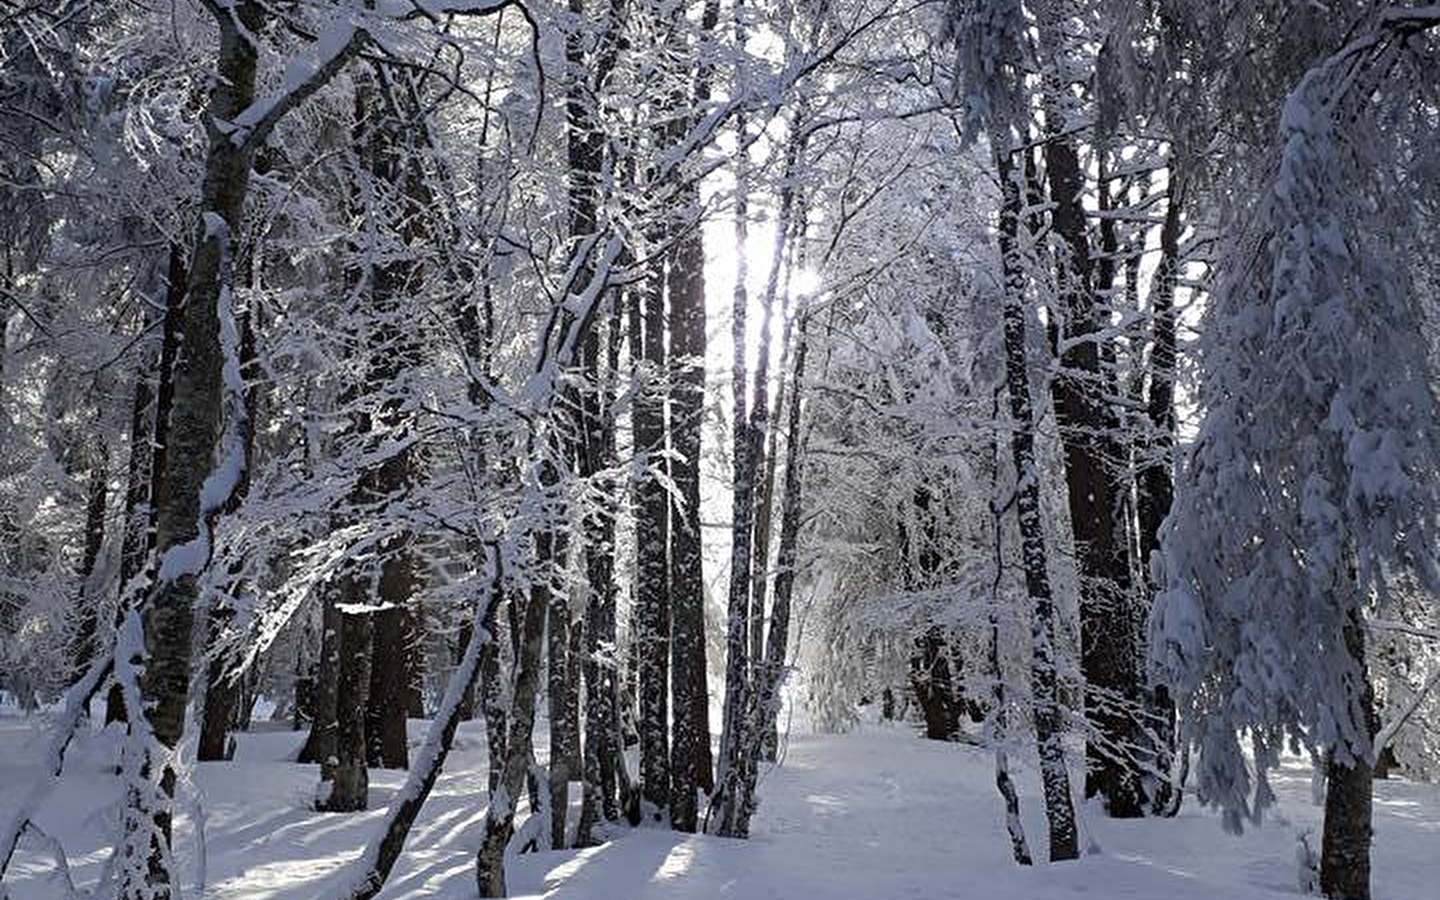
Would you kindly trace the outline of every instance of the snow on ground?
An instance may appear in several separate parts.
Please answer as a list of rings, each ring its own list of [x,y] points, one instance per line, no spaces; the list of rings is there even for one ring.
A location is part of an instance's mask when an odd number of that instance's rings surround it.
[[[1297,761],[1276,777],[1280,806],[1264,825],[1238,837],[1222,832],[1217,817],[1188,803],[1177,820],[1111,821],[1088,808],[1085,819],[1098,850],[1077,863],[1021,869],[1011,863],[990,756],[975,747],[923,741],[904,728],[869,726],[851,735],[793,735],[782,765],[767,774],[751,841],[679,835],[659,828],[620,829],[612,842],[590,850],[528,854],[511,863],[512,895],[570,900],[695,900],[733,897],[748,900],[939,900],[1052,900],[1088,895],[1113,900],[1256,900],[1298,895],[1295,833],[1319,823],[1308,768]],[[290,762],[304,735],[284,730],[241,734],[236,762],[199,764],[195,780],[204,797],[207,897],[216,900],[315,900],[374,830],[402,772],[372,772],[371,812],[321,815],[308,809],[318,772]],[[404,857],[382,897],[392,900],[457,900],[474,897],[473,855],[483,831],[485,769],[483,725],[463,726],[456,751],[412,834]],[[1432,895],[1440,870],[1440,788],[1397,781],[1376,783],[1375,900],[1411,900]],[[82,887],[99,877],[120,801],[106,765],[115,758],[109,735],[95,735],[75,749],[63,789],[47,803],[41,825],[65,841],[76,880]],[[43,737],[39,720],[0,719],[0,817],[7,818],[34,776],[31,766]],[[28,841],[8,880],[14,900],[48,900],[62,896],[51,860]],[[1033,851],[1044,858],[1044,826],[1034,771],[1019,771],[1025,822]],[[184,818],[180,831],[193,836],[193,817]],[[411,722],[416,740],[426,723]]]

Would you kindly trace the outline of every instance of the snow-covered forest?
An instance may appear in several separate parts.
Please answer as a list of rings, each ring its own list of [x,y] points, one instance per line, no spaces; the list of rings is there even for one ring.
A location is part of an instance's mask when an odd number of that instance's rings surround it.
[[[1272,898],[1411,900],[1433,892],[1440,874],[1440,5],[1383,0],[0,0],[0,900],[343,900],[498,897],[615,898]]]

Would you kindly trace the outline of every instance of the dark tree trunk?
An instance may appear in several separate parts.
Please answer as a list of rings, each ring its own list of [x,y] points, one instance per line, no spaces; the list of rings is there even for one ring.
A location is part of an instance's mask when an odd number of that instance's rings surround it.
[[[472,679],[461,698],[457,713],[461,721],[468,721],[474,719],[476,714],[476,683]],[[460,625],[457,635],[457,643],[452,656],[452,661],[457,667],[463,656],[464,648],[469,645],[474,633],[473,623],[468,619]]]
[[[777,724],[780,703],[779,691],[784,679],[794,587],[796,581],[803,479],[803,441],[801,433],[801,406],[808,348],[803,318],[795,354],[787,433],[785,472],[782,488],[780,534],[769,633],[765,642],[766,657],[759,701],[762,753],[765,759],[773,761],[777,758],[779,745]],[[889,700],[893,710],[893,694]]]
[[[1150,602],[1161,587],[1155,580],[1153,554],[1159,550],[1159,530],[1173,503],[1174,434],[1175,430],[1174,383],[1177,351],[1175,296],[1179,272],[1179,242],[1184,194],[1179,175],[1172,162],[1166,211],[1160,234],[1160,259],[1150,294],[1153,342],[1151,351],[1147,411],[1150,427],[1137,459],[1137,500],[1139,560],[1145,574]],[[1165,685],[1151,685],[1150,707],[1157,723],[1152,764],[1158,773],[1170,773],[1174,765],[1176,733],[1174,704]],[[1159,779],[1148,795],[1154,813],[1170,816],[1178,812],[1183,787],[1173,776]]]
[[[406,657],[412,652],[409,642],[411,635],[411,612],[403,607],[386,607],[372,614],[374,622],[370,687],[366,715],[367,761],[375,768],[403,769],[408,767],[408,752],[406,731],[407,711],[406,685],[407,673]]]
[[[488,597],[477,612],[484,631],[476,635],[472,622],[470,639],[437,711],[424,747],[400,792],[399,799],[389,808],[383,829],[361,854],[367,867],[357,875],[341,896],[346,900],[370,900],[380,892],[399,858],[411,828],[434,786],[448,757],[461,717],[461,699],[465,693],[472,691],[479,673],[483,648],[495,643],[494,623],[504,596],[503,557],[497,552],[494,575]]]
[[[672,667],[673,671],[674,730],[671,767],[673,780],[671,816],[675,829],[692,833],[699,826],[697,792],[712,790],[705,635],[703,556],[700,516],[700,458],[705,376],[706,333],[704,263],[704,250],[698,225],[684,237],[671,261],[669,281],[671,301],[671,348],[676,360],[675,381],[671,390],[671,430],[673,450],[680,456],[673,464],[673,477],[683,506],[676,510],[671,530]],[[691,191],[685,208],[698,215],[698,194]]]
[[[952,665],[950,642],[943,627],[932,624],[914,640],[914,649],[910,661],[910,676],[912,687],[925,722],[925,737],[932,740],[955,741],[960,738],[962,705]],[[932,490],[923,483],[913,491],[912,500],[902,511],[898,530],[901,554],[902,583],[907,591],[930,590],[936,588],[941,563],[937,517]]]
[[[723,836],[748,837],[749,822],[754,810],[753,790],[761,747],[757,670],[764,662],[750,657],[752,618],[763,613],[751,596],[755,534],[756,494],[770,422],[769,369],[776,297],[796,209],[795,171],[805,140],[797,134],[787,144],[774,243],[764,298],[765,315],[760,333],[752,403],[747,422],[739,419],[745,405],[737,402],[736,411],[731,569],[728,605],[726,687],[721,747],[720,772],[712,805],[720,810],[715,832]],[[742,335],[736,344],[735,376],[737,393],[743,393],[746,385],[745,342]],[[743,326],[742,308],[737,305],[737,329]],[[737,304],[743,299],[737,291]]]
[[[340,812],[364,810],[368,803],[368,777],[366,739],[366,711],[371,682],[371,655],[373,644],[373,614],[366,612],[339,612],[339,662],[336,709],[336,724],[333,752],[321,759],[319,790],[315,806],[320,811]],[[347,579],[344,590],[346,600],[353,603],[363,598],[347,596],[356,593],[355,585]]]
[[[635,308],[631,315],[631,355],[639,361],[634,418],[635,444],[643,469],[634,485],[636,544],[636,639],[638,647],[640,767],[641,798],[648,806],[646,814],[659,821],[670,803],[669,741],[670,593],[668,556],[670,499],[656,471],[664,465],[661,455],[666,449],[664,378],[666,365],[663,263],[657,261],[643,283],[633,291]]]
[[[217,68],[208,108],[209,134],[201,201],[182,317],[181,344],[174,371],[174,400],[169,418],[168,447],[153,496],[157,550],[161,555],[197,539],[219,509],[202,509],[200,501],[221,427],[223,400],[220,306],[231,286],[231,234],[240,228],[253,151],[213,124],[231,121],[253,101],[256,72],[256,46],[247,36],[260,30],[265,15],[260,3],[239,2],[228,17],[218,17],[220,38]],[[139,687],[145,718],[155,741],[164,748],[176,748],[183,732],[192,656],[191,638],[200,577],[207,560],[187,560],[160,572],[143,614],[144,658]],[[118,893],[127,900],[170,896],[169,848],[172,822],[168,799],[173,793],[177,776],[167,767],[157,779],[165,799],[157,801],[132,790],[127,810],[123,853],[144,853],[131,843],[141,833],[151,833],[147,875],[130,868],[123,873]],[[153,821],[154,830],[141,823],[147,818]]]
[[[337,729],[337,709],[341,659],[341,614],[336,604],[336,586],[326,584],[322,589],[322,629],[320,654],[314,682],[310,731],[298,757],[300,763],[323,763],[336,753]]]
[[[925,737],[932,740],[956,741],[960,738],[962,704],[957,702],[955,685],[952,675],[948,643],[943,628],[933,624],[915,641],[916,651],[911,658],[910,676],[916,699],[925,721]]]
[[[97,437],[93,443],[90,475],[88,480],[83,555],[77,576],[79,582],[77,630],[73,640],[74,669],[70,681],[72,685],[82,678],[91,665],[96,652],[96,642],[101,610],[99,600],[89,582],[95,570],[104,539],[108,489],[108,466],[109,456],[103,441]]]
[[[377,505],[408,496],[415,480],[415,447],[405,442],[414,426],[395,388],[420,361],[418,348],[405,327],[406,303],[419,277],[418,266],[409,259],[375,264],[376,248],[360,245],[356,255],[364,261],[359,274],[363,310],[374,319],[364,335],[370,355],[364,387],[378,395],[375,410],[361,410],[357,431],[369,435],[373,446],[399,441],[402,446],[362,475],[355,492],[357,505]],[[367,734],[371,764],[387,768],[407,768],[406,718],[415,703],[414,680],[419,670],[415,598],[420,578],[407,524],[385,523],[392,533],[381,542],[375,616],[371,690],[367,712]],[[435,239],[424,215],[430,199],[407,155],[415,150],[416,114],[411,98],[395,88],[396,73],[379,64],[370,76],[359,79],[356,94],[356,141],[361,165],[390,195],[390,204],[368,199],[357,190],[359,212],[376,228],[412,245]]]
[[[504,897],[507,892],[504,863],[506,850],[513,836],[518,803],[526,784],[533,758],[533,733],[537,692],[539,686],[545,638],[545,622],[551,598],[549,588],[538,584],[531,588],[522,613],[522,633],[515,662],[515,673],[504,759],[497,784],[492,789],[485,819],[485,833],[476,859],[478,888],[481,897]]]
[[[1320,886],[1323,896],[1337,900],[1370,900],[1370,884],[1373,802],[1373,772],[1370,755],[1370,741],[1365,741],[1363,746],[1351,747],[1349,752],[1331,750],[1326,759],[1326,788],[1320,868]],[[1360,707],[1363,711],[1365,726],[1373,731],[1374,694],[1365,662],[1365,635],[1359,612],[1353,609],[1344,629],[1344,642],[1357,668],[1356,688],[1360,693]]]
[[[219,761],[231,758],[231,746],[227,739],[236,704],[239,700],[239,683],[230,671],[223,654],[215,654],[206,664],[206,677],[207,683],[201,720],[201,732],[197,747],[197,761]],[[233,616],[233,609],[218,608],[211,611],[207,631],[207,646],[213,648],[218,644],[228,622]]]
[[[1084,182],[1076,144],[1062,133],[1065,121],[1055,110],[1058,87],[1047,90],[1047,126],[1050,136],[1043,148],[1052,211],[1050,223],[1064,245],[1056,260],[1061,346],[1059,372],[1051,385],[1064,453],[1068,499],[1081,587],[1081,668],[1086,684],[1086,717],[1101,739],[1087,743],[1086,797],[1101,796],[1108,815],[1125,818],[1143,815],[1144,806],[1138,771],[1126,756],[1135,736],[1135,717],[1140,707],[1138,622],[1131,596],[1131,568],[1120,513],[1122,497],[1114,467],[1125,457],[1116,434],[1119,425],[1107,399],[1113,390],[1111,374],[1102,364],[1100,328],[1109,311],[1100,309],[1092,281],[1092,269],[1082,197]]]
[[[624,766],[619,729],[618,662],[615,658],[617,592],[614,575],[615,509],[606,503],[586,519],[586,567],[589,583],[585,615],[585,661],[583,669],[586,709],[583,762],[585,782],[584,804],[577,836],[578,846],[595,844],[594,828],[602,818],[611,822],[619,817],[620,774]],[[613,377],[618,371],[623,295],[612,291],[607,337],[607,370],[601,373],[599,336],[588,336],[584,351],[584,369],[587,381],[582,434],[583,444],[582,471],[588,479],[615,464]],[[617,486],[611,478],[601,486],[604,496],[613,496]]]
[[[174,361],[179,342],[179,331],[187,278],[183,249],[173,243],[168,252],[167,283],[159,349],[151,357],[150,370],[142,369],[137,376],[133,398],[124,528],[120,564],[119,595],[116,611],[116,627],[145,587],[140,578],[149,576],[146,570],[155,539],[154,497],[157,482],[163,467],[174,388]],[[105,723],[128,721],[120,686],[115,683],[107,694]]]
[[[551,849],[562,849],[566,847],[569,794],[569,784],[581,774],[581,761],[578,678],[579,648],[574,642],[583,641],[583,624],[572,622],[569,607],[565,597],[561,595],[554,598],[549,605],[547,691],[549,702],[550,747],[549,778],[551,825],[549,840]]]
[[[1054,641],[1056,614],[1049,580],[1040,498],[1039,472],[1034,445],[1035,418],[1030,396],[1025,314],[1026,272],[1019,240],[1023,193],[1012,155],[1002,137],[991,137],[1003,199],[998,236],[1004,278],[1003,317],[1006,378],[1012,425],[1011,449],[1017,480],[1015,504],[1022,541],[1022,557],[1027,592],[1032,604],[1032,706],[1049,830],[1050,861],[1078,859],[1078,838],[1065,760]]]
[[[240,674],[232,671],[223,643],[228,626],[235,614],[228,598],[238,596],[243,586],[242,580],[233,579],[225,596],[210,607],[206,627],[206,686],[197,755],[198,761],[215,761],[229,759],[233,754],[233,743],[228,737],[241,696]],[[227,514],[234,513],[248,494],[254,453],[254,422],[257,416],[258,397],[255,386],[256,339],[252,312],[248,310],[237,315],[240,334],[239,359],[242,379],[248,379],[250,383],[245,389],[246,425],[243,436],[245,462],[240,477],[225,508]]]

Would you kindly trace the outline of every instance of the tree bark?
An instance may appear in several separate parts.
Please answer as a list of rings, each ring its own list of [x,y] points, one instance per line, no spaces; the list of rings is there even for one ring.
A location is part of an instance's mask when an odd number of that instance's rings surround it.
[[[298,763],[322,763],[335,755],[338,730],[338,696],[341,662],[341,614],[337,606],[337,588],[332,585],[323,585],[322,590],[322,629],[320,657],[315,675],[313,709],[310,730],[298,757]]]
[[[659,821],[670,801],[669,733],[670,599],[668,550],[670,499],[655,470],[665,465],[661,455],[666,449],[665,400],[662,382],[666,366],[663,263],[656,262],[642,284],[633,291],[635,308],[631,314],[631,347],[638,360],[634,423],[635,445],[642,469],[633,487],[636,527],[636,610],[639,680],[640,790],[646,816]]]
[[[316,808],[321,811],[340,812],[363,810],[368,806],[368,770],[367,766],[366,711],[371,684],[371,656],[373,645],[373,613],[341,610],[339,614],[339,666],[336,697],[336,722],[333,752],[321,758],[320,787],[317,793]],[[363,594],[348,576],[342,587],[346,602],[353,603],[363,600]]]
[[[1150,294],[1152,334],[1147,405],[1149,432],[1140,449],[1141,459],[1137,460],[1137,482],[1138,550],[1150,603],[1161,586],[1156,580],[1153,556],[1159,549],[1160,528],[1174,501],[1173,477],[1175,428],[1174,383],[1177,353],[1175,296],[1179,273],[1179,241],[1184,200],[1183,184],[1173,162],[1170,167],[1167,206],[1159,237],[1160,259]],[[1174,704],[1166,686],[1152,685],[1149,704],[1157,723],[1153,763],[1158,773],[1170,773],[1174,765],[1176,734]],[[1171,817],[1179,811],[1183,785],[1172,776],[1159,780],[1149,792],[1151,811]]]
[[[1022,541],[1022,555],[1026,588],[1032,604],[1032,709],[1049,831],[1050,861],[1078,859],[1078,838],[1062,741],[1063,736],[1054,643],[1056,614],[1048,574],[1036,455],[1034,446],[1035,418],[1030,397],[1024,301],[1027,277],[1019,240],[1023,193],[1011,152],[1002,137],[991,137],[1003,199],[998,236],[1004,279],[1003,318],[1006,380],[1011,416],[1011,449],[1017,480],[1015,505]]]
[[[408,767],[406,681],[408,673],[407,658],[413,651],[409,641],[412,635],[411,611],[403,606],[386,606],[371,614],[373,622],[371,677],[366,710],[366,755],[368,764],[375,768],[403,769]],[[381,583],[381,601],[387,602],[384,596],[388,592],[384,586],[387,578],[407,578],[394,570],[400,563],[388,561],[382,568]],[[408,592],[404,585],[392,589],[399,593]]]
[[[671,304],[671,349],[678,365],[670,395],[672,447],[678,456],[671,469],[681,505],[674,513],[671,531],[671,599],[672,611],[673,727],[671,820],[677,831],[694,832],[698,824],[697,792],[712,790],[705,632],[703,559],[700,508],[700,459],[705,377],[706,337],[704,251],[698,224],[699,193],[690,191],[685,205],[689,215],[697,215],[695,228],[683,238],[671,262],[669,277]]]
[[[82,560],[77,575],[79,590],[77,598],[78,625],[72,644],[74,666],[70,680],[71,685],[80,680],[89,668],[96,652],[96,640],[99,623],[100,605],[89,583],[94,572],[104,540],[108,490],[108,469],[109,455],[103,441],[97,436],[92,443],[89,479],[87,485],[87,497]]]
[[[1116,435],[1118,424],[1106,397],[1113,392],[1111,374],[1102,365],[1100,328],[1109,312],[1097,303],[1082,195],[1085,181],[1074,140],[1066,135],[1067,121],[1061,109],[1064,86],[1056,69],[1060,64],[1058,22],[1040,28],[1050,59],[1043,96],[1047,137],[1043,150],[1052,211],[1051,226],[1063,245],[1056,257],[1057,313],[1062,321],[1059,371],[1051,386],[1064,454],[1068,500],[1081,587],[1081,668],[1086,684],[1086,717],[1101,739],[1087,743],[1086,797],[1100,795],[1108,815],[1125,818],[1143,815],[1143,795],[1136,767],[1125,756],[1135,734],[1134,718],[1139,709],[1139,629],[1131,595],[1131,568],[1121,520],[1121,494],[1115,468],[1125,456]]]
[[[174,362],[179,342],[179,333],[187,280],[184,253],[179,244],[172,244],[169,249],[164,311],[162,315],[160,345],[152,355],[149,370],[143,369],[137,375],[133,398],[124,533],[121,552],[119,590],[115,623],[118,628],[126,612],[144,588],[141,576],[149,578],[148,562],[155,547],[155,516],[154,501],[158,480],[164,467],[165,451],[168,441],[169,415],[174,393]],[[121,686],[113,684],[107,695],[105,724],[127,721]]]
[[[168,446],[154,495],[156,547],[163,559],[174,549],[172,570],[162,569],[142,616],[145,660],[139,686],[147,727],[160,746],[175,749],[183,732],[192,654],[191,635],[200,574],[209,560],[191,558],[212,526],[202,518],[219,511],[201,508],[201,495],[220,432],[223,401],[220,306],[231,288],[231,235],[240,227],[253,153],[223,128],[254,100],[257,48],[248,35],[260,33],[265,13],[260,3],[244,0],[218,19],[220,37],[217,70],[207,110],[208,145],[200,207],[182,317],[181,339],[174,372],[174,399],[169,419]],[[168,767],[158,777],[164,799],[152,807],[142,792],[132,790],[124,840],[129,850],[140,818],[151,817],[155,825],[146,876],[132,866],[126,868],[117,892],[126,900],[172,896],[168,866],[171,820],[168,798],[173,796],[176,776]]]
[[[785,471],[782,489],[780,531],[773,600],[768,633],[765,643],[766,657],[759,701],[762,757],[773,762],[778,756],[778,738],[777,721],[780,705],[779,691],[784,679],[794,587],[796,581],[803,480],[803,441],[801,433],[801,406],[808,348],[803,318],[795,353],[787,433]]]
[[[1371,762],[1370,741],[1366,740],[1363,745],[1331,750],[1326,759],[1327,784],[1325,797],[1320,868],[1320,888],[1323,896],[1337,900],[1369,900],[1373,806],[1373,771]],[[1343,639],[1357,670],[1355,688],[1359,693],[1359,706],[1362,711],[1360,727],[1373,730],[1374,694],[1365,661],[1365,636],[1360,611],[1352,609],[1345,626]]]
[[[504,761],[498,784],[492,789],[485,819],[485,833],[477,857],[477,883],[481,897],[504,897],[507,892],[504,863],[506,850],[514,833],[518,801],[525,786],[533,758],[533,732],[545,633],[545,622],[551,598],[548,586],[538,583],[530,589],[523,613],[523,630],[515,665],[515,673]]]

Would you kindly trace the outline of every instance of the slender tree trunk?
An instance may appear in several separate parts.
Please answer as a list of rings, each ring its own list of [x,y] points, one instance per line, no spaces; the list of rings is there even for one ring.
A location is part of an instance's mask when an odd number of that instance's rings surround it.
[[[80,567],[77,573],[79,588],[77,599],[78,625],[73,641],[74,668],[70,681],[72,685],[83,677],[90,666],[96,651],[96,641],[100,612],[100,605],[89,582],[93,576],[104,540],[108,490],[108,471],[109,455],[103,440],[98,437],[92,442],[90,475],[88,481],[83,553]]]
[[[636,529],[636,636],[639,658],[639,717],[641,798],[648,806],[644,814],[658,821],[670,802],[670,775],[668,741],[669,723],[669,678],[670,596],[668,552],[670,499],[655,470],[664,464],[661,455],[666,449],[665,404],[663,384],[666,364],[663,267],[658,260],[642,285],[633,292],[636,309],[631,315],[632,353],[640,349],[634,418],[635,445],[643,469],[634,486]]]
[[[492,788],[485,819],[485,834],[477,856],[477,883],[481,897],[504,897],[507,892],[504,863],[506,850],[513,836],[518,802],[525,787],[533,758],[533,732],[545,634],[545,622],[551,598],[548,587],[538,583],[532,586],[524,606],[522,632],[515,665],[515,674],[503,766],[500,771],[499,783]]]
[[[1175,430],[1174,383],[1177,352],[1175,296],[1179,272],[1179,241],[1184,200],[1183,184],[1172,162],[1169,174],[1168,200],[1159,240],[1161,256],[1150,295],[1152,326],[1152,343],[1147,404],[1149,432],[1141,447],[1142,458],[1137,461],[1137,499],[1139,560],[1145,573],[1147,590],[1151,603],[1160,586],[1155,579],[1152,557],[1159,549],[1159,530],[1173,503],[1174,434]],[[1153,764],[1159,773],[1170,773],[1174,765],[1176,734],[1174,704],[1165,685],[1151,686],[1150,708],[1158,724]],[[1184,785],[1172,777],[1159,780],[1148,794],[1152,811],[1170,817],[1178,812]]]
[[[225,597],[211,604],[207,614],[206,633],[206,684],[197,753],[198,761],[215,761],[229,759],[234,749],[228,737],[241,696],[241,679],[232,671],[222,644],[227,630],[235,612],[228,599],[238,596],[243,587],[243,580],[232,578]],[[241,377],[252,382],[244,390],[248,424],[254,423],[257,416],[258,397],[255,389],[256,339],[252,312],[247,310],[237,315],[240,334],[239,359]],[[227,514],[234,513],[248,494],[254,454],[254,427],[246,427],[243,435],[245,462],[240,477],[225,508]],[[253,264],[255,256],[253,248],[249,254]]]
[[[239,683],[230,675],[224,654],[215,654],[206,664],[206,685],[201,722],[201,732],[197,747],[197,761],[218,761],[230,759],[232,754],[228,734],[238,697]],[[233,614],[230,608],[216,608],[209,612],[206,647],[212,650],[218,645]]]
[[[474,625],[469,619],[460,624],[457,635],[457,643],[451,655],[452,663],[458,667],[463,655],[464,648],[469,645],[474,633]],[[476,684],[472,682],[461,698],[458,714],[461,721],[468,721],[476,718]]]
[[[765,294],[765,314],[760,335],[752,401],[747,422],[740,422],[737,409],[730,588],[728,605],[726,691],[721,746],[720,775],[717,779],[715,806],[721,813],[715,830],[723,836],[748,837],[749,820],[754,811],[754,797],[749,793],[756,781],[755,770],[760,752],[757,670],[764,662],[750,658],[752,617],[763,614],[750,595],[752,584],[756,490],[769,426],[769,368],[775,304],[796,206],[794,174],[804,141],[798,129],[787,144],[775,238]],[[736,343],[735,381],[742,392],[747,381],[744,363],[745,341]]]
[[[561,595],[554,598],[549,606],[547,691],[549,702],[550,747],[549,776],[551,823],[549,845],[552,850],[566,848],[569,799],[569,784],[581,774],[581,739],[579,715],[578,641],[583,641],[583,623],[573,622],[566,596]]]
[[[998,236],[1004,279],[1003,317],[1007,388],[1011,415],[1011,448],[1017,480],[1016,511],[1021,534],[1026,588],[1032,604],[1032,706],[1049,832],[1050,861],[1078,859],[1078,838],[1064,753],[1054,639],[1056,614],[1048,574],[1036,455],[1034,446],[1035,418],[1030,396],[1024,299],[1027,279],[1019,239],[1023,195],[1012,157],[1002,137],[991,137],[1003,199]]]
[[[777,720],[780,707],[780,688],[784,680],[794,588],[796,580],[803,479],[803,439],[801,433],[801,406],[808,348],[803,319],[795,352],[787,433],[785,471],[782,489],[780,531],[773,600],[768,635],[765,643],[766,657],[759,701],[762,754],[765,759],[774,761],[778,754]]]
[[[121,551],[119,589],[115,623],[118,628],[125,614],[143,589],[142,576],[149,577],[146,568],[155,544],[154,498],[157,482],[163,469],[174,389],[174,361],[179,342],[180,323],[188,275],[185,266],[184,252],[177,243],[169,247],[164,310],[162,314],[160,346],[150,358],[153,363],[138,374],[133,397],[124,534]],[[121,686],[114,683],[107,695],[105,724],[127,721]]]

